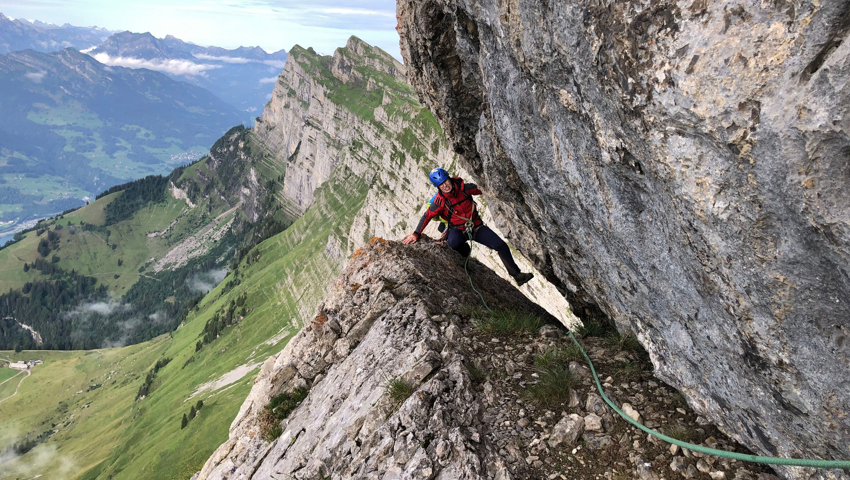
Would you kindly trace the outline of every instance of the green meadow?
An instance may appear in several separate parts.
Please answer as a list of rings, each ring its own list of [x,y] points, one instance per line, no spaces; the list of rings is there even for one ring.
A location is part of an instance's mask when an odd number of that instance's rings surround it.
[[[19,371],[9,368],[5,367],[7,368],[0,368],[0,383],[4,382],[9,379],[20,373]]]
[[[187,479],[201,468],[213,450],[226,440],[229,426],[251,388],[257,369],[269,356],[278,353],[314,312],[317,303],[324,297],[329,281],[338,274],[345,260],[326,257],[325,249],[331,234],[344,241],[354,218],[362,206],[369,185],[341,167],[317,192],[317,202],[288,229],[258,245],[237,270],[211,291],[175,332],[141,344],[117,349],[66,352],[28,351],[21,354],[0,351],[0,358],[45,360],[45,364],[34,368],[32,377],[25,380],[18,395],[0,405],[0,439],[0,451],[20,442],[50,432],[42,443],[16,459],[0,478],[29,478],[50,472],[63,472],[68,478],[161,479]],[[244,293],[247,313],[241,321],[225,329],[219,338],[195,351],[208,319]],[[154,364],[165,357],[172,360],[158,371],[147,398],[136,400],[137,392]],[[181,430],[181,418],[200,399],[204,403],[199,415]]]

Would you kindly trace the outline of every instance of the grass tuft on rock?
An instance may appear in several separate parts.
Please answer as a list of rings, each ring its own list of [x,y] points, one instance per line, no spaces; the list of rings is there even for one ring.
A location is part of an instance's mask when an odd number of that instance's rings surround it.
[[[610,347],[618,352],[627,352],[633,354],[640,362],[647,363],[650,361],[649,355],[634,334],[628,333],[622,335],[615,331],[616,332],[609,333],[605,340]]]
[[[494,335],[504,335],[520,333],[535,333],[546,323],[539,316],[525,312],[506,310],[500,310],[477,316],[474,324],[481,332]]]
[[[392,401],[396,406],[400,406],[414,391],[413,385],[409,382],[400,377],[395,377],[386,381],[385,388],[386,392]]]
[[[568,400],[570,389],[576,383],[568,367],[568,361],[582,357],[576,345],[568,345],[560,348],[550,348],[535,357],[534,361],[540,379],[526,390],[527,397],[537,403],[548,408],[554,407]]]
[[[568,344],[559,348],[555,347],[546,349],[543,353],[535,357],[535,364],[538,368],[545,369],[557,364],[566,364],[573,360],[581,360],[583,357],[579,348],[573,344]]]
[[[271,442],[280,437],[283,432],[282,428],[280,424],[307,396],[307,390],[299,388],[295,388],[292,392],[286,392],[280,395],[273,397],[260,415],[260,423],[262,436],[265,441]]]
[[[561,362],[554,362],[538,370],[539,380],[536,384],[530,385],[526,391],[526,396],[531,400],[547,408],[552,408],[568,400],[570,389],[575,383],[571,373],[566,365]]]
[[[472,381],[476,383],[482,383],[486,380],[487,376],[485,371],[480,368],[472,362],[466,362],[465,365],[470,374]]]
[[[681,441],[691,443],[699,443],[698,433],[692,429],[680,423],[676,423],[674,424],[670,424],[662,427],[662,432],[663,434]]]
[[[582,325],[575,329],[575,333],[583,337],[606,337],[616,332],[611,326],[595,318],[591,318],[582,321]]]

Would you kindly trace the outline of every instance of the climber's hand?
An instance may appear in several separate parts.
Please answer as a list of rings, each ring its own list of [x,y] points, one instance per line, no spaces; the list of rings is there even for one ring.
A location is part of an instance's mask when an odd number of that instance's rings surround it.
[[[434,244],[438,246],[443,247],[447,244],[446,240],[439,240],[434,242]]]
[[[403,244],[408,245],[416,243],[418,240],[418,236],[414,234],[410,234],[403,240]]]

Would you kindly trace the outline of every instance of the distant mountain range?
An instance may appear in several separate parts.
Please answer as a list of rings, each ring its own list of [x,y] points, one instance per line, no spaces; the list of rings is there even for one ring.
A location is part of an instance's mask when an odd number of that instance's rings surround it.
[[[146,68],[162,72],[174,78],[208,89],[223,100],[246,112],[245,119],[249,121],[262,111],[263,106],[270,97],[271,90],[287,59],[287,52],[283,50],[269,54],[259,47],[241,47],[231,50],[215,47],[204,47],[185,42],[173,36],[158,39],[149,33],[122,32],[114,34],[96,48],[86,52],[104,64],[134,68]]]
[[[115,32],[97,27],[56,26],[35,20],[11,19],[0,13],[0,78],[0,236],[17,230],[26,222],[81,205],[85,200],[116,184],[154,174],[169,172],[177,165],[194,160],[205,153],[212,142],[231,127],[243,123],[251,125],[269,98],[288,54],[284,49],[271,54],[256,46],[231,49],[193,45],[170,35],[161,40],[148,33]]]
[[[66,24],[58,26],[38,21],[32,21],[21,19],[11,20],[0,12],[0,54],[29,49],[45,52],[56,51],[70,47],[80,50],[86,49],[100,44],[115,32],[106,29],[97,27],[79,27]]]
[[[241,47],[230,50],[218,47],[205,47],[186,42],[170,35],[160,40],[149,33],[116,32],[97,27],[79,27],[66,24],[59,26],[34,20],[11,19],[0,13],[0,54],[30,49],[46,54],[71,47],[91,55],[104,65],[159,71],[177,80],[184,81],[206,89],[242,112],[242,120],[251,124],[270,97],[270,93],[287,58],[286,50],[269,53],[259,47]]]
[[[28,50],[0,55],[0,221],[17,223],[33,218],[52,214],[83,204],[83,200],[113,185],[152,174],[163,173],[203,155],[211,143],[231,127],[242,122],[243,115],[235,108],[204,89],[150,70],[107,66],[76,50],[70,48],[49,54]]]

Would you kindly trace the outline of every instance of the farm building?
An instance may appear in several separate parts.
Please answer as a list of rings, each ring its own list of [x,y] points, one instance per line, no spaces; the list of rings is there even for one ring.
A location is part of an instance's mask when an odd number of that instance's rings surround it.
[[[10,368],[20,370],[27,370],[31,367],[28,363],[22,362],[14,362],[9,365]]]

